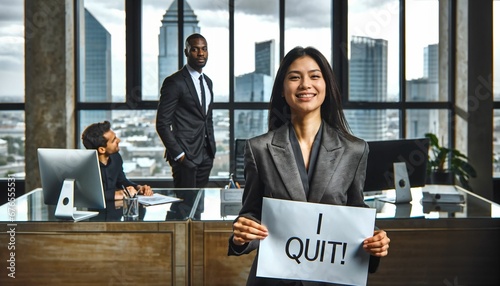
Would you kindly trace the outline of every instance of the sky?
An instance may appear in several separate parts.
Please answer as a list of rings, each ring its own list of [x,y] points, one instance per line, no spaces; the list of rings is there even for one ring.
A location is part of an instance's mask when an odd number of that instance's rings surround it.
[[[2,9],[0,9],[0,92],[0,96],[5,95],[24,95],[24,37],[23,14],[23,1],[16,1],[0,0]]]
[[[275,55],[278,60],[279,33],[278,18],[278,1],[260,0],[235,0],[235,74],[239,75],[254,71],[254,43],[275,38],[276,51]],[[394,0],[349,0],[349,35],[359,35],[388,40],[388,89],[389,93],[398,93],[398,33],[399,9]],[[0,11],[0,95],[24,95],[24,44],[23,1],[0,0],[2,7]],[[187,0],[199,19],[200,31],[208,40],[209,52],[209,60],[204,71],[215,81],[215,93],[227,93],[229,64],[228,59],[228,15],[227,0]],[[286,17],[285,52],[296,46],[315,46],[326,55],[331,55],[330,20],[331,0],[316,0],[312,6],[309,1],[295,0],[286,0]],[[426,45],[438,43],[437,25],[438,27],[437,0],[414,0],[407,2],[407,35],[418,35],[418,37],[407,37],[407,79],[415,79],[423,76],[423,49]],[[124,0],[84,0],[87,8],[110,33],[112,38],[112,95],[124,94],[125,90],[125,28]],[[163,14],[174,0],[143,0],[143,93],[155,96],[158,92],[157,65],[159,28]],[[500,26],[500,21],[495,21],[495,27]],[[500,44],[496,44],[494,48],[499,49]],[[422,15],[426,16],[422,22]],[[500,69],[500,65],[494,65]]]

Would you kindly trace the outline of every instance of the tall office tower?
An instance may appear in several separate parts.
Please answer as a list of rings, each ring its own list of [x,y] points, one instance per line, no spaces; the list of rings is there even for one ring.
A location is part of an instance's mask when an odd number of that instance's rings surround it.
[[[255,44],[255,71],[235,77],[235,101],[240,102],[269,102],[272,89],[274,73],[274,40],[270,40]],[[240,110],[235,113],[235,129],[234,133],[236,139],[245,139],[265,133],[267,130],[267,110]]]
[[[437,83],[439,79],[439,73],[438,75],[439,69],[438,70],[439,64],[439,45],[437,44],[432,44],[424,48],[424,78],[428,78],[429,82],[433,82]]]
[[[158,38],[159,49],[158,62],[158,85],[159,83],[158,92],[159,92],[164,79],[179,69],[178,64],[179,51],[178,50],[178,0],[174,0],[163,16],[162,23]],[[197,17],[187,1],[184,1],[183,12],[184,10],[184,39],[191,34],[200,32],[200,28],[198,25]],[[183,51],[180,52],[186,63]]]
[[[439,88],[438,84],[439,80],[438,70],[439,60],[439,54],[438,44],[433,44],[424,48],[423,55],[423,62],[424,66],[423,77],[419,79],[415,79],[406,81],[406,95],[408,101],[437,101],[439,98],[438,90]],[[439,118],[439,114],[437,110],[428,110],[418,109],[416,110],[409,110],[407,113],[407,138],[413,138],[424,137],[427,132],[437,133],[438,122]]]
[[[275,57],[275,43],[274,39],[262,42],[255,43],[255,73],[265,74],[274,77],[275,75],[274,71]]]
[[[80,92],[80,102],[112,102],[111,62],[111,35],[97,19],[85,8],[84,25],[85,29],[84,38],[84,48],[81,54],[83,58],[81,62],[83,72],[82,77],[82,88]],[[87,126],[92,123],[105,120],[112,120],[110,110],[95,110],[91,111],[84,111],[80,113],[80,130],[82,131]]]
[[[406,124],[407,138],[415,138],[424,137],[426,132],[436,132],[437,122],[437,110],[417,109],[412,109],[407,111],[406,116]],[[408,101],[429,101],[432,93],[431,91],[433,83],[430,83],[428,78],[422,78],[406,81],[406,95]]]
[[[237,76],[235,80],[235,101],[242,102],[269,102],[273,83],[272,77],[266,74],[252,72],[243,75]],[[234,133],[236,139],[245,139],[265,133],[267,130],[267,110],[239,110],[235,112],[235,126]]]
[[[424,48],[424,75],[428,80],[429,84],[429,88],[428,101],[448,100],[446,98],[440,99],[439,96],[439,44],[432,44]],[[434,133],[438,133],[437,126],[439,126],[437,121],[439,120],[438,111],[436,110],[430,110],[426,120],[429,120],[429,130]]]
[[[357,36],[353,36],[351,43],[351,55],[349,67],[349,97],[351,101],[383,102],[387,100],[387,41],[382,39],[374,39],[366,37]],[[387,139],[388,125],[387,110],[367,109],[369,110],[350,110],[346,113],[346,117],[354,135],[366,140],[382,140]]]

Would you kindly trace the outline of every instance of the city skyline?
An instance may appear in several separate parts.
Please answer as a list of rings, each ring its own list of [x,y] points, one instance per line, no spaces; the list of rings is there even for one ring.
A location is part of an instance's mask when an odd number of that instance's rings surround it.
[[[200,12],[203,17],[200,17],[200,21],[202,25],[201,29],[207,29],[208,33],[202,32],[206,30],[201,30],[201,33],[205,35],[213,35],[217,34],[225,40],[221,41],[222,45],[226,45],[225,48],[213,48],[212,43],[219,45],[219,41],[209,39],[210,52],[211,54],[210,60],[206,70],[211,76],[213,74],[217,77],[220,73],[225,80],[218,80],[217,85],[227,89],[228,85],[223,82],[227,82],[228,78],[225,72],[226,72],[222,67],[227,66],[227,47],[228,39],[224,36],[226,36],[227,31],[217,25],[222,23],[225,19],[222,16],[222,20],[216,16],[225,15],[224,7],[218,7],[219,9],[201,9]],[[237,65],[235,65],[235,72],[236,78],[246,75],[251,73],[257,69],[257,65],[251,59],[252,58],[247,55],[251,55],[250,50],[255,56],[257,51],[256,47],[256,43],[261,43],[269,40],[274,41],[278,37],[273,36],[271,31],[271,36],[269,37],[260,34],[258,39],[253,38],[253,34],[258,34],[260,33],[255,33],[255,26],[253,30],[248,30],[254,32],[254,33],[250,33],[248,37],[244,39],[244,42],[239,40],[243,38],[238,38],[238,35],[242,34],[241,31],[247,31],[247,30],[238,30],[237,27],[235,31],[237,35],[235,40],[235,44],[238,47],[243,47],[246,49],[238,49],[237,47],[235,52]],[[432,71],[427,66],[425,59],[429,59],[433,57],[428,50],[425,56],[421,49],[418,54],[411,53],[414,55],[415,60],[421,62],[416,66],[420,66],[417,73],[417,68],[412,67],[411,71],[415,73],[415,78],[407,77],[406,83],[413,87],[407,89],[407,94],[411,97],[407,97],[408,100],[412,100],[411,95],[415,93],[420,94],[419,85],[425,90],[429,88],[429,81],[436,77],[431,76]],[[0,50],[0,61],[6,63],[5,68],[1,73],[8,73],[8,68],[12,66],[14,62],[19,60],[18,58],[9,61],[8,54],[13,54],[14,49],[16,49],[16,45],[19,45],[20,43],[24,44],[24,38],[20,38],[18,33],[20,28],[17,26],[12,27],[1,24],[0,27],[0,47],[10,43],[10,44],[4,51]],[[123,11],[119,10],[122,8],[116,10],[112,10],[114,16],[108,18],[102,16],[105,14],[101,14],[100,9],[96,8],[99,5],[97,1],[85,1],[92,4],[90,9],[97,12],[96,15],[98,14],[100,15],[96,17],[98,21],[103,21],[102,26],[106,29],[110,26],[110,33],[114,38],[117,34],[119,39],[124,40],[124,36],[125,34],[122,25],[118,25],[114,22],[112,20],[120,19],[121,22],[124,18]],[[124,73],[123,66],[121,66],[120,61],[116,61],[116,58],[121,58],[121,61],[124,61],[125,57],[124,55],[125,53],[123,49],[125,45],[123,40],[122,42],[118,41],[118,48],[114,49],[115,45],[116,44],[112,44],[113,48],[113,52],[111,56],[114,60],[112,61],[113,71],[118,70],[118,74],[113,73],[113,81],[110,85],[114,87],[116,84],[116,79],[124,80]],[[425,116],[425,115],[414,113],[414,111],[408,112],[407,119],[407,124],[412,124],[417,121],[423,125],[427,125],[430,129],[432,124],[430,120],[426,122],[419,121],[418,117]],[[2,95],[5,89],[14,86],[19,89],[23,89],[24,85],[22,84],[16,85],[14,80],[7,84],[3,85],[2,92],[0,92],[0,101],[4,97],[11,96],[11,94],[7,95]],[[144,10],[151,9],[155,7],[159,7],[159,1],[151,1],[145,0]],[[264,16],[271,17],[262,22],[272,23],[275,24],[274,14],[273,13],[278,11],[270,9],[272,13],[268,13]],[[259,15],[255,14],[246,14],[242,13],[241,18],[248,20],[249,18],[254,19],[258,19]],[[397,41],[386,40],[381,37],[374,37],[374,38],[383,40],[388,42],[388,49],[391,50],[391,45],[397,44]],[[157,42],[158,39],[158,35],[160,27],[157,23],[156,24],[155,28],[150,30],[154,31]],[[7,27],[12,28],[9,32],[8,40],[4,40],[5,38],[4,33]],[[407,49],[419,48],[419,45],[413,45],[407,42]],[[425,49],[437,44],[431,40],[424,48]],[[158,46],[157,44],[155,45],[150,42],[145,42],[145,45],[142,47]],[[246,6],[242,8],[248,8],[248,12],[249,11],[257,12],[256,7],[246,7]],[[214,22],[212,27],[209,23],[208,18],[217,18]],[[352,31],[357,32],[366,32],[366,29],[360,28],[362,29],[351,29]],[[13,78],[10,72],[7,77],[0,77],[0,80],[9,79]],[[117,94],[113,92],[112,97],[116,99],[117,98],[123,97],[123,95]],[[329,32],[329,26],[324,27],[319,27],[318,30],[324,29]],[[203,8],[209,7],[204,4],[194,1]],[[407,32],[409,35],[413,33],[411,29],[413,27],[407,27],[408,31]],[[25,51],[22,49],[18,49],[14,52],[18,54]],[[19,94],[17,98],[24,100],[23,95]],[[239,109],[235,114],[235,121],[238,114],[238,112],[243,112]],[[6,23],[8,19],[2,19],[0,23]],[[224,60],[219,61],[219,56],[223,55]],[[389,20],[385,20],[378,23],[386,23],[390,22]],[[388,19],[394,20],[394,15],[388,17]],[[412,126],[407,126],[407,130],[411,130]],[[110,5],[114,5],[115,4],[105,4],[109,9]],[[219,123],[226,124],[227,122],[223,120]],[[254,41],[250,46],[248,43],[248,41]],[[125,88],[123,82],[119,85],[123,85],[123,86],[119,88]],[[135,118],[138,120],[144,120],[144,118]],[[323,42],[329,42],[328,40],[322,39]],[[158,58],[158,54],[156,54],[155,59],[156,61]],[[292,24],[289,26],[297,28],[297,27]],[[156,19],[155,18],[154,22],[161,22]],[[248,49],[248,48],[253,45],[253,49]],[[166,2],[162,2],[162,6],[164,6]],[[161,11],[161,14],[165,13],[165,10]],[[287,21],[287,27],[291,22]],[[152,26],[148,26],[144,29],[148,29]],[[157,86],[153,89],[157,92]],[[381,35],[384,33],[380,34],[375,33],[374,35]],[[412,40],[417,37],[411,37],[410,39]],[[245,57],[241,57],[242,54],[246,55]],[[152,68],[150,67],[144,69],[147,70]],[[392,1],[387,1],[384,3],[389,3]],[[386,14],[378,14],[378,16],[384,15]],[[126,148],[126,143],[122,145]],[[420,128],[416,128],[415,130],[420,130]],[[215,61],[213,56],[215,53]],[[386,94],[390,95],[390,91]],[[432,100],[432,96],[428,99]],[[24,114],[20,110],[19,113]],[[11,112],[3,112],[7,114]],[[8,90],[14,90],[13,88]],[[105,116],[106,118],[111,116]],[[428,118],[431,119],[430,115]],[[209,6],[213,8],[212,5]],[[222,25],[227,25],[227,23]],[[249,27],[244,27],[246,29]],[[495,117],[495,122],[497,121]],[[432,63],[432,60],[429,61]],[[387,64],[390,66],[390,63]],[[24,73],[21,74],[24,76]],[[415,89],[412,88],[415,86]],[[356,1],[352,1],[353,3]],[[149,18],[146,20],[150,20]],[[217,37],[214,39],[218,39]],[[219,70],[223,70],[219,72]],[[16,73],[12,73],[15,75]],[[363,27],[366,28],[367,26]],[[390,76],[387,77],[391,78]],[[111,111],[108,112],[112,113]],[[113,116],[110,117],[114,118]]]
[[[24,34],[23,5],[22,1],[14,1],[10,3],[3,3],[3,8],[0,12],[0,63],[3,68],[0,72],[0,83],[5,87],[0,92],[0,96],[23,96],[24,88]],[[124,98],[125,89],[124,78],[125,45],[124,20],[124,3],[119,1],[108,1],[86,0],[85,4],[89,9],[113,36],[113,97]],[[247,40],[239,38],[239,34],[245,34],[250,43],[254,43],[266,39],[278,39],[277,30],[261,28],[263,24],[270,25],[277,22],[277,5],[269,1],[239,1],[235,11],[237,15],[235,25],[251,31],[242,30],[236,36],[239,43]],[[395,0],[378,1],[376,6],[370,5],[368,1],[354,0],[350,2],[349,22],[350,30],[369,32],[372,25],[367,24],[379,23],[373,30],[387,28],[389,21],[397,18],[394,6]],[[202,23],[202,28],[208,28],[207,35],[214,44],[218,36],[227,37],[227,8],[223,1],[219,2],[201,1],[193,0],[188,2],[198,13]],[[319,1],[316,5],[304,7],[298,0],[297,5],[293,5],[294,9],[288,8],[286,25],[292,28],[300,26],[304,10],[310,11],[307,15],[309,21],[314,24],[310,36],[316,38],[314,29],[325,27],[329,28],[330,23],[327,17],[312,17],[331,9],[329,1]],[[162,13],[174,1],[143,0],[143,22],[148,28],[143,30],[143,40],[147,44],[152,37],[157,39]],[[438,32],[428,20],[421,22],[420,12],[428,14],[436,9],[428,9],[436,6],[435,1],[410,1],[408,5],[418,6],[411,9],[412,13],[407,14],[410,23],[415,18],[419,23],[418,27],[414,25],[407,26],[407,35],[413,34],[419,30],[426,30],[425,37],[434,34],[436,40]],[[420,78],[422,69],[420,63],[415,59],[408,60],[406,75],[408,80]],[[143,48],[143,61],[145,68],[151,61],[156,62],[158,54],[157,49],[153,45],[145,44]],[[420,44],[414,42],[422,39],[418,37],[407,37],[407,49],[417,49],[417,53],[426,45],[437,43],[437,40],[424,42]],[[236,76],[253,70],[252,63],[238,61],[235,71]],[[384,37],[380,32],[377,36],[387,39],[391,45],[390,50],[398,46],[388,37]],[[500,53],[500,39],[496,39],[494,45],[496,53]],[[262,39],[250,39],[258,34],[268,34],[273,32],[275,36],[264,35]],[[224,75],[219,82],[221,86],[228,86],[227,79]],[[251,20],[252,25],[238,24],[238,18],[244,18],[245,23]],[[495,69],[500,69],[500,57],[495,57]],[[397,91],[391,81],[388,85],[389,94],[393,93],[392,89]],[[495,31],[500,31],[500,21],[494,21]],[[287,42],[292,38],[304,39],[304,36],[293,37],[288,31]],[[148,84],[156,94],[158,85],[155,79],[155,85]],[[244,44],[249,49],[249,53],[253,55],[253,45],[249,44]],[[495,76],[495,86],[499,86],[500,76]],[[260,33],[251,33],[252,28],[259,29]],[[227,53],[229,47],[223,47],[222,52]],[[150,74],[146,67],[143,74]],[[227,60],[222,63],[222,66],[227,66]],[[159,10],[161,15],[153,17]],[[433,23],[438,19],[430,17]],[[143,94],[149,94],[147,88]],[[389,67],[395,66],[391,61]],[[228,90],[220,90],[222,94]],[[374,36],[358,34],[362,36]],[[494,3],[494,7],[499,6]]]

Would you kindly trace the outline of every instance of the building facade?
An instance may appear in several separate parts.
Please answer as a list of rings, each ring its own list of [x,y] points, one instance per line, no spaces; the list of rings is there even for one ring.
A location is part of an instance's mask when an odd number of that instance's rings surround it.
[[[111,35],[101,23],[85,8],[84,15],[85,28],[84,37],[84,42],[81,46],[82,55],[81,62],[83,72],[80,74],[83,76],[80,94],[83,98],[79,100],[83,102],[108,102],[112,101],[111,60]],[[82,130],[87,126],[95,122],[111,119],[111,110],[88,110],[81,113],[80,118],[80,130]]]
[[[353,36],[351,43],[351,56],[349,64],[349,100],[354,101],[381,102],[387,101],[387,41],[383,39],[375,39],[367,37]],[[347,120],[355,136],[371,141],[387,139],[388,127],[388,121],[387,110],[383,109],[365,109],[363,110],[352,110],[346,113]]]

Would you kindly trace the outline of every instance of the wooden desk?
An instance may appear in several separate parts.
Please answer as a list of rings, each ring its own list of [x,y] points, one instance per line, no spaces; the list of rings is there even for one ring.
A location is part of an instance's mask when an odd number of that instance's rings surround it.
[[[367,201],[370,206],[377,209],[376,225],[380,228],[386,230],[391,240],[389,255],[383,259],[377,272],[368,276],[368,285],[479,285],[500,285],[500,206],[459,188],[459,192],[465,196],[466,202],[457,208],[435,205],[421,205],[422,189],[412,189],[412,204],[396,205],[377,200]],[[199,221],[190,221],[191,237],[191,259],[192,271],[190,275],[194,285],[244,285],[255,254],[237,257],[227,257],[227,242],[232,230],[232,220],[237,217],[233,213],[228,214],[223,211],[236,209],[221,205],[220,190],[206,189],[205,194],[205,212]]]
[[[205,207],[200,219],[164,221],[166,209],[151,208],[141,215],[142,221],[126,222],[112,208],[95,221],[77,222],[59,222],[50,217],[50,210],[44,206],[39,192],[33,192],[16,199],[16,218],[11,223],[7,205],[0,206],[0,285],[223,285],[244,285],[255,254],[237,257],[227,257],[228,240],[239,205],[221,204],[221,189],[205,189],[203,202]],[[456,189],[466,197],[466,202],[458,207],[421,205],[421,189],[412,190],[413,200],[411,204],[395,205],[375,200],[366,202],[377,210],[377,226],[387,231],[391,239],[391,247],[388,256],[382,259],[378,272],[368,276],[368,285],[500,285],[500,206],[461,189]],[[11,227],[15,227],[15,279],[9,278],[8,260],[11,252],[8,248],[11,237],[9,231]]]
[[[141,221],[127,222],[122,221],[120,208],[116,209],[108,204],[108,210],[102,212],[99,216],[88,221],[76,222],[56,221],[53,215],[53,208],[44,205],[41,190],[36,190],[17,199],[13,211],[9,212],[8,205],[0,206],[0,220],[5,222],[0,224],[0,266],[0,285],[189,285],[188,268],[188,220],[164,221],[169,205],[158,206],[141,209]],[[14,253],[15,280],[8,275],[13,273],[9,268],[11,253]],[[12,249],[8,249],[10,241]]]

